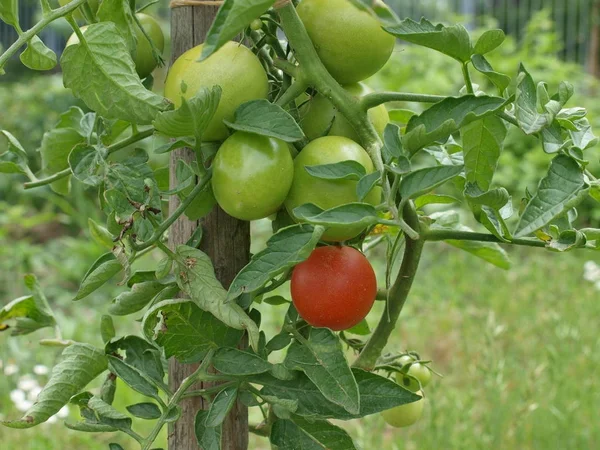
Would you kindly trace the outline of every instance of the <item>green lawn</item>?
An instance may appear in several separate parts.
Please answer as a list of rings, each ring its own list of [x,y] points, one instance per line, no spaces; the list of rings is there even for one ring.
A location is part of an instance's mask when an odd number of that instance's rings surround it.
[[[585,253],[559,255],[536,249],[511,253],[515,269],[508,271],[499,270],[465,253],[442,244],[428,244],[416,283],[389,348],[418,350],[424,358],[434,360],[433,367],[444,375],[443,379],[435,378],[426,391],[427,401],[425,417],[410,429],[398,430],[387,427],[379,416],[343,423],[364,450],[424,449],[595,449],[600,447],[600,429],[598,425],[598,408],[600,401],[600,339],[597,325],[600,318],[599,294],[592,284],[583,280],[583,263],[596,255]],[[122,442],[127,450],[138,448],[128,438],[88,435],[68,431],[59,424],[46,424],[24,432],[0,427],[0,440],[6,447],[24,450],[67,449],[108,449],[108,442]],[[17,377],[13,376],[0,380],[0,409],[6,418],[19,414],[11,405],[8,392],[15,388]],[[1,334],[0,344],[6,354],[10,347],[34,358],[37,340],[31,337],[19,338],[18,343]],[[274,332],[284,313],[284,307],[261,307],[269,331]],[[122,388],[118,408],[140,400],[135,394]],[[250,449],[269,449],[264,439],[252,437]],[[379,302],[369,318],[372,325],[384,306]],[[149,423],[136,423],[141,432],[148,428]],[[260,416],[253,412],[251,416],[256,421]]]

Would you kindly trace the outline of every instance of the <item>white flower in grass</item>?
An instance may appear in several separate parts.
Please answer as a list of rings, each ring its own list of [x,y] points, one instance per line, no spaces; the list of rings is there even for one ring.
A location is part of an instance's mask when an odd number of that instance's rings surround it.
[[[20,411],[24,412],[28,410],[33,406],[33,402],[32,402],[28,400],[24,400],[20,402],[15,402],[15,407]]]
[[[36,375],[45,375],[49,373],[49,369],[48,367],[44,365],[39,364],[34,366],[33,371]]]
[[[12,402],[16,404],[21,402],[26,401],[26,393],[23,391],[19,389],[15,389],[10,392],[10,398]]]
[[[18,384],[18,388],[24,391],[30,391],[40,386],[37,380],[28,375],[24,375],[19,379]]]
[[[17,366],[13,364],[7,364],[5,368],[4,369],[4,373],[6,376],[10,376],[15,374],[18,373],[19,369],[18,366]]]
[[[600,280],[600,266],[596,262],[589,260],[584,263],[584,272],[583,276],[585,280],[596,283]]]

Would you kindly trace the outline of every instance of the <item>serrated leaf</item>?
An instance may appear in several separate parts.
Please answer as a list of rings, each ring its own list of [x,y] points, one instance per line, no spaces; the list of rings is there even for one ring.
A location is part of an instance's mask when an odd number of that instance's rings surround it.
[[[210,407],[205,419],[205,426],[208,427],[213,428],[221,425],[229,412],[233,407],[237,398],[238,388],[237,386],[229,386],[220,391],[215,397]]]
[[[476,43],[474,49],[474,53],[482,55],[488,53],[495,49],[501,45],[505,39],[505,34],[503,30],[499,29],[493,29],[489,30],[486,30],[479,38]]]
[[[130,405],[126,407],[129,412],[134,416],[142,419],[149,420],[153,420],[157,419],[161,417],[161,411],[157,405],[153,403],[148,402],[144,403],[141,403]]]
[[[581,150],[585,150],[594,146],[598,144],[598,138],[594,135],[591,124],[589,123],[588,119],[584,118],[579,118],[581,119],[574,120],[573,123],[577,130],[570,130],[569,132],[573,145]]]
[[[126,415],[118,411],[110,405],[99,398],[100,397],[93,396],[89,400],[87,405],[95,414],[99,423],[102,424],[107,425],[119,430],[126,431],[131,429],[132,419]]]
[[[221,440],[222,428],[221,426],[213,427],[206,427],[205,422],[209,412],[205,410],[198,410],[195,420],[195,435],[200,449],[207,450],[221,450]]]
[[[284,364],[289,369],[303,371],[328,400],[341,406],[351,414],[357,414],[360,410],[360,401],[358,387],[342,350],[341,342],[333,332],[325,328],[311,328],[308,340],[301,344],[297,341],[293,342],[288,351]]]
[[[420,149],[437,141],[446,139],[453,133],[472,122],[494,113],[503,107],[506,100],[500,97],[483,96],[476,96],[470,94],[459,97],[448,97],[434,105],[419,115],[412,117],[406,128],[406,132],[402,140],[404,147],[409,153],[413,154]]]
[[[564,252],[572,250],[577,248],[581,248],[585,247],[587,240],[586,235],[579,230],[573,230],[566,230],[561,232],[557,239],[553,239],[547,243],[546,247],[550,250],[560,252]]]
[[[457,60],[462,63],[466,63],[470,58],[473,53],[473,48],[468,31],[460,24],[447,27],[441,24],[434,25],[426,19],[422,18],[419,23],[411,19],[406,19],[395,25],[383,27],[387,32],[405,41],[418,45],[430,48],[440,52]]]
[[[5,305],[0,311],[0,331],[10,328],[5,322],[11,319],[15,319],[15,325],[11,328],[10,326],[12,336],[29,334],[41,328],[54,326],[55,320],[36,299],[33,295],[18,298]]]
[[[564,155],[558,155],[551,163],[548,173],[540,182],[537,193],[527,204],[514,231],[516,237],[528,235],[548,224],[554,219],[578,204],[587,194],[587,186],[584,180],[583,171],[573,159]]]
[[[508,75],[495,71],[485,57],[479,54],[474,54],[471,59],[474,68],[481,73],[487,77],[497,88],[500,94],[503,94],[506,89],[509,85],[512,79]]]
[[[176,300],[166,300],[156,304],[149,309],[142,320],[142,327],[144,335],[150,342],[154,342],[163,348],[167,358],[174,357],[184,363],[191,363],[201,361],[209,350],[224,346],[236,346],[242,336],[242,332],[228,327],[209,313],[199,308],[196,303],[186,299],[178,299]]]
[[[251,293],[255,292],[271,280],[307,258],[315,247],[323,232],[322,228],[303,224],[299,224],[281,229],[268,240],[266,249],[254,255],[249,263],[238,274],[230,286],[227,296],[228,302],[245,293]]]
[[[476,183],[483,191],[487,191],[490,187],[503,146],[507,131],[506,127],[501,119],[495,116],[489,116],[485,118],[474,122],[462,128],[461,132],[463,144],[464,162],[466,181],[472,183]]]
[[[96,290],[104,284],[123,269],[121,264],[112,253],[108,252],[103,255],[96,260],[84,276],[74,300],[79,300],[87,296]]]
[[[158,396],[158,389],[141,371],[118,358],[108,354],[108,364],[110,371],[116,375],[126,383],[130,387],[137,392],[150,397],[157,398]]]
[[[169,102],[162,97],[151,92],[144,87],[135,71],[135,66],[124,40],[115,24],[111,22],[104,22],[89,25],[85,33],[86,46],[82,43],[67,46],[61,58],[64,86],[73,90],[74,95],[83,100],[89,108],[108,119],[119,119],[139,124],[150,124],[159,112],[168,109]]]
[[[398,158],[402,155],[403,151],[402,141],[400,135],[400,129],[396,124],[388,123],[384,130],[384,137],[383,135],[384,144],[381,151],[385,162],[388,163],[393,159]],[[415,114],[414,112],[410,117]]]
[[[362,202],[365,198],[371,191],[381,180],[381,172],[376,171],[362,177],[357,184],[356,189],[357,195],[359,202]]]
[[[27,67],[33,70],[45,71],[53,69],[57,63],[57,57],[55,53],[43,43],[39,37],[33,36],[31,40],[27,43],[27,47],[20,55],[21,62]]]
[[[352,450],[357,448],[352,439],[346,431],[326,421],[320,420],[310,421],[294,415],[291,420],[277,420],[273,423],[270,438],[272,444],[277,446],[278,450],[295,450],[300,449],[315,450],[319,449],[340,450]]]
[[[436,194],[427,194],[417,197],[415,200],[415,206],[418,210],[429,204],[450,204],[460,202],[460,200],[454,197],[448,195]]]
[[[223,121],[231,128],[240,131],[248,132],[280,139],[289,143],[298,141],[304,138],[304,134],[302,130],[291,115],[278,105],[272,103],[265,99],[257,99],[244,103],[237,108],[233,122]]]
[[[113,300],[109,308],[110,314],[121,316],[132,314],[139,311],[149,304],[156,295],[166,287],[165,285],[157,281],[148,281],[134,284],[130,291],[127,291],[120,294]]]
[[[201,88],[195,96],[188,100],[183,97],[181,106],[177,109],[173,111],[168,111],[159,113],[153,123],[157,131],[167,136],[173,137],[194,136],[200,143],[203,134],[213,117],[220,102],[222,90],[220,86],[214,86],[211,88]],[[164,150],[157,151],[157,153],[162,153],[186,146],[190,144],[187,140],[180,140],[165,147]]]
[[[422,195],[430,191],[457,176],[462,172],[464,166],[437,166],[422,169],[412,172],[408,175],[404,176],[400,184],[399,192],[402,197],[403,201]]]
[[[266,372],[271,369],[271,364],[256,354],[234,348],[219,348],[215,353],[212,360],[213,367],[218,371],[227,375],[236,375],[236,376],[257,374]]]
[[[360,412],[355,415],[348,413],[344,408],[329,401],[325,398],[311,380],[303,374],[298,376],[292,380],[280,380],[267,374],[263,374],[252,377],[252,381],[263,386],[261,393],[265,395],[269,395],[282,399],[295,400],[299,403],[296,414],[303,417],[324,419],[331,418],[347,420],[377,413],[389,408],[416,401],[421,397],[405,389],[394,382],[384,377],[358,369],[352,369],[355,378],[360,392]]]
[[[255,19],[259,17],[273,5],[276,0],[225,0],[221,6],[207,34],[203,50],[200,61],[206,59],[226,43],[231,40],[246,28]]]
[[[98,7],[97,15],[99,20],[103,22],[112,22],[116,24],[121,35],[127,44],[128,49],[131,54],[135,54],[137,41],[136,26],[130,4],[131,3],[120,0],[103,0]]]
[[[343,179],[354,180],[359,180],[366,175],[366,169],[361,163],[351,160],[341,161],[336,163],[310,166],[305,166],[305,170],[312,176],[316,178],[328,180],[339,180]]]
[[[537,89],[531,76],[522,64],[519,65],[519,74],[517,82],[515,104],[515,116],[521,129],[527,134],[533,134],[539,132],[544,128],[548,126],[551,122],[546,114],[542,114],[538,112],[538,108]]]
[[[104,178],[105,172],[107,165],[105,161],[108,154],[107,149],[101,146],[81,145],[76,145],[69,154],[68,159],[69,165],[74,176],[83,183],[93,186],[98,186]]]
[[[202,309],[209,312],[226,325],[237,330],[247,331],[250,344],[254,350],[258,352],[259,332],[256,324],[239,305],[232,302],[226,303],[227,292],[215,277],[213,265],[208,256],[200,250],[182,245],[177,247],[176,252],[184,263],[178,263],[177,282],[181,289]]]
[[[124,362],[144,374],[152,380],[159,386],[162,386],[164,375],[163,361],[159,349],[140,337],[131,335],[119,339],[110,341],[106,346],[106,354],[114,353],[120,350],[125,350],[125,355]]]
[[[366,203],[351,203],[335,207],[327,210],[323,210],[314,204],[305,204],[295,208],[293,212],[294,216],[299,220],[313,224],[327,227],[341,224],[344,225],[368,226],[376,223],[380,220],[377,214],[377,210],[371,205]]]
[[[56,413],[69,402],[70,398],[79,392],[90,382],[107,369],[107,359],[104,352],[87,344],[75,343],[66,348],[61,355],[61,361],[53,368],[48,382],[39,395],[36,402],[24,415],[22,419],[15,421],[1,421],[5,425],[12,428],[30,428],[44,422]]]

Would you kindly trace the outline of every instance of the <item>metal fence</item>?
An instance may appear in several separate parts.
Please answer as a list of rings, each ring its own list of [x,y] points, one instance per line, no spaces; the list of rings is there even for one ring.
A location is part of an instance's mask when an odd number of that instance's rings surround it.
[[[589,38],[593,22],[592,17],[593,3],[600,0],[385,0],[385,2],[394,8],[400,17],[409,17],[417,21],[423,16],[434,22],[452,22],[459,15],[463,23],[470,27],[484,26],[490,18],[495,19],[499,27],[517,39],[521,38],[526,24],[535,12],[545,8],[549,10],[564,44],[559,54],[563,59],[585,64],[589,53]],[[29,28],[36,20],[38,0],[21,0],[19,10],[23,29]],[[64,44],[64,37],[52,31],[43,33],[42,38],[49,47],[59,52]],[[12,28],[0,22],[0,46],[7,47],[16,39],[16,34]],[[161,13],[166,13],[166,3],[160,5]]]

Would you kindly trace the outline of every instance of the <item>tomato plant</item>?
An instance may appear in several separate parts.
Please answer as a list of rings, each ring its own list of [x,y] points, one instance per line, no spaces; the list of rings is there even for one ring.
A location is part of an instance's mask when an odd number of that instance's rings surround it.
[[[182,6],[173,1],[173,56],[163,91],[154,88],[150,73],[161,59],[162,33],[153,18],[140,14],[134,0],[72,1],[54,9],[43,0],[40,22],[23,31],[16,0],[0,1],[0,20],[16,29],[16,41],[0,55],[0,72],[19,50],[21,63],[34,70],[54,70],[59,60],[37,35],[52,22],[65,18],[75,33],[59,59],[64,84],[87,108],[70,107],[43,137],[37,162],[9,130],[1,130],[0,172],[24,182],[24,189],[51,189],[69,206],[74,186],[106,220],[104,225],[90,219],[87,234],[106,249],[87,271],[72,298],[84,302],[108,282],[122,285],[122,293],[102,304],[101,346],[75,341],[60,328],[63,320],[33,274],[25,275],[26,294],[0,308],[0,331],[9,329],[16,336],[52,328],[54,336],[40,341],[47,351],[60,347],[62,354],[37,402],[19,419],[1,422],[11,428],[31,428],[47,421],[68,403],[80,409],[81,419],[66,424],[78,432],[124,432],[144,450],[150,450],[168,423],[170,447],[203,448],[242,448],[249,429],[266,438],[280,450],[307,448],[356,448],[349,434],[329,420],[349,420],[380,413],[394,427],[417,422],[423,411],[422,389],[430,382],[432,368],[415,353],[403,354],[386,347],[409,297],[422,255],[430,242],[444,241],[504,270],[512,264],[504,247],[522,246],[555,252],[600,249],[600,230],[578,221],[577,205],[586,198],[599,199],[600,181],[589,171],[596,139],[584,109],[568,103],[574,91],[568,81],[554,87],[534,79],[522,63],[515,74],[497,73],[485,56],[504,43],[503,30],[487,30],[474,41],[465,27],[401,19],[380,1],[340,0],[284,0],[224,1],[215,16],[205,17],[206,6]],[[390,57],[397,39],[444,54],[465,85],[452,95],[374,92],[357,83],[379,70]],[[550,164],[536,189],[511,193],[494,177],[509,127],[540,140]],[[250,220],[268,218],[273,234],[250,251]],[[124,383],[147,399],[122,411],[112,403]],[[285,306],[276,334],[261,325],[261,314],[272,305]],[[118,336],[112,318],[127,316],[140,333]],[[241,430],[246,407],[261,407],[263,421]],[[403,126],[390,123],[385,104],[398,103],[419,109],[393,112]],[[145,149],[170,156],[170,163],[157,166]],[[154,421],[144,436],[132,417]],[[209,17],[213,21],[203,44],[195,46]],[[379,283],[367,256],[379,255]],[[99,376],[104,379],[101,391],[85,390]],[[375,300],[382,301],[379,320],[370,312]],[[203,402],[180,404],[185,398],[200,396]],[[191,405],[201,403],[210,409],[196,411]],[[486,85],[471,82],[475,72]],[[342,345],[359,353],[353,359]],[[243,34],[244,44],[231,41]]]
[[[326,246],[315,249],[306,261],[299,264],[294,268],[291,280],[291,294],[293,303],[302,318],[315,327],[325,327],[335,330],[344,330],[352,327],[362,321],[373,305],[377,291],[377,284],[375,274],[368,260],[357,250],[351,247]]]
[[[266,217],[274,213],[282,206],[291,186],[293,175],[293,163],[288,144],[276,138],[271,138],[249,133],[237,132],[232,135],[220,146],[212,165],[213,169],[212,186],[217,202],[230,215],[242,220],[254,220]]]

